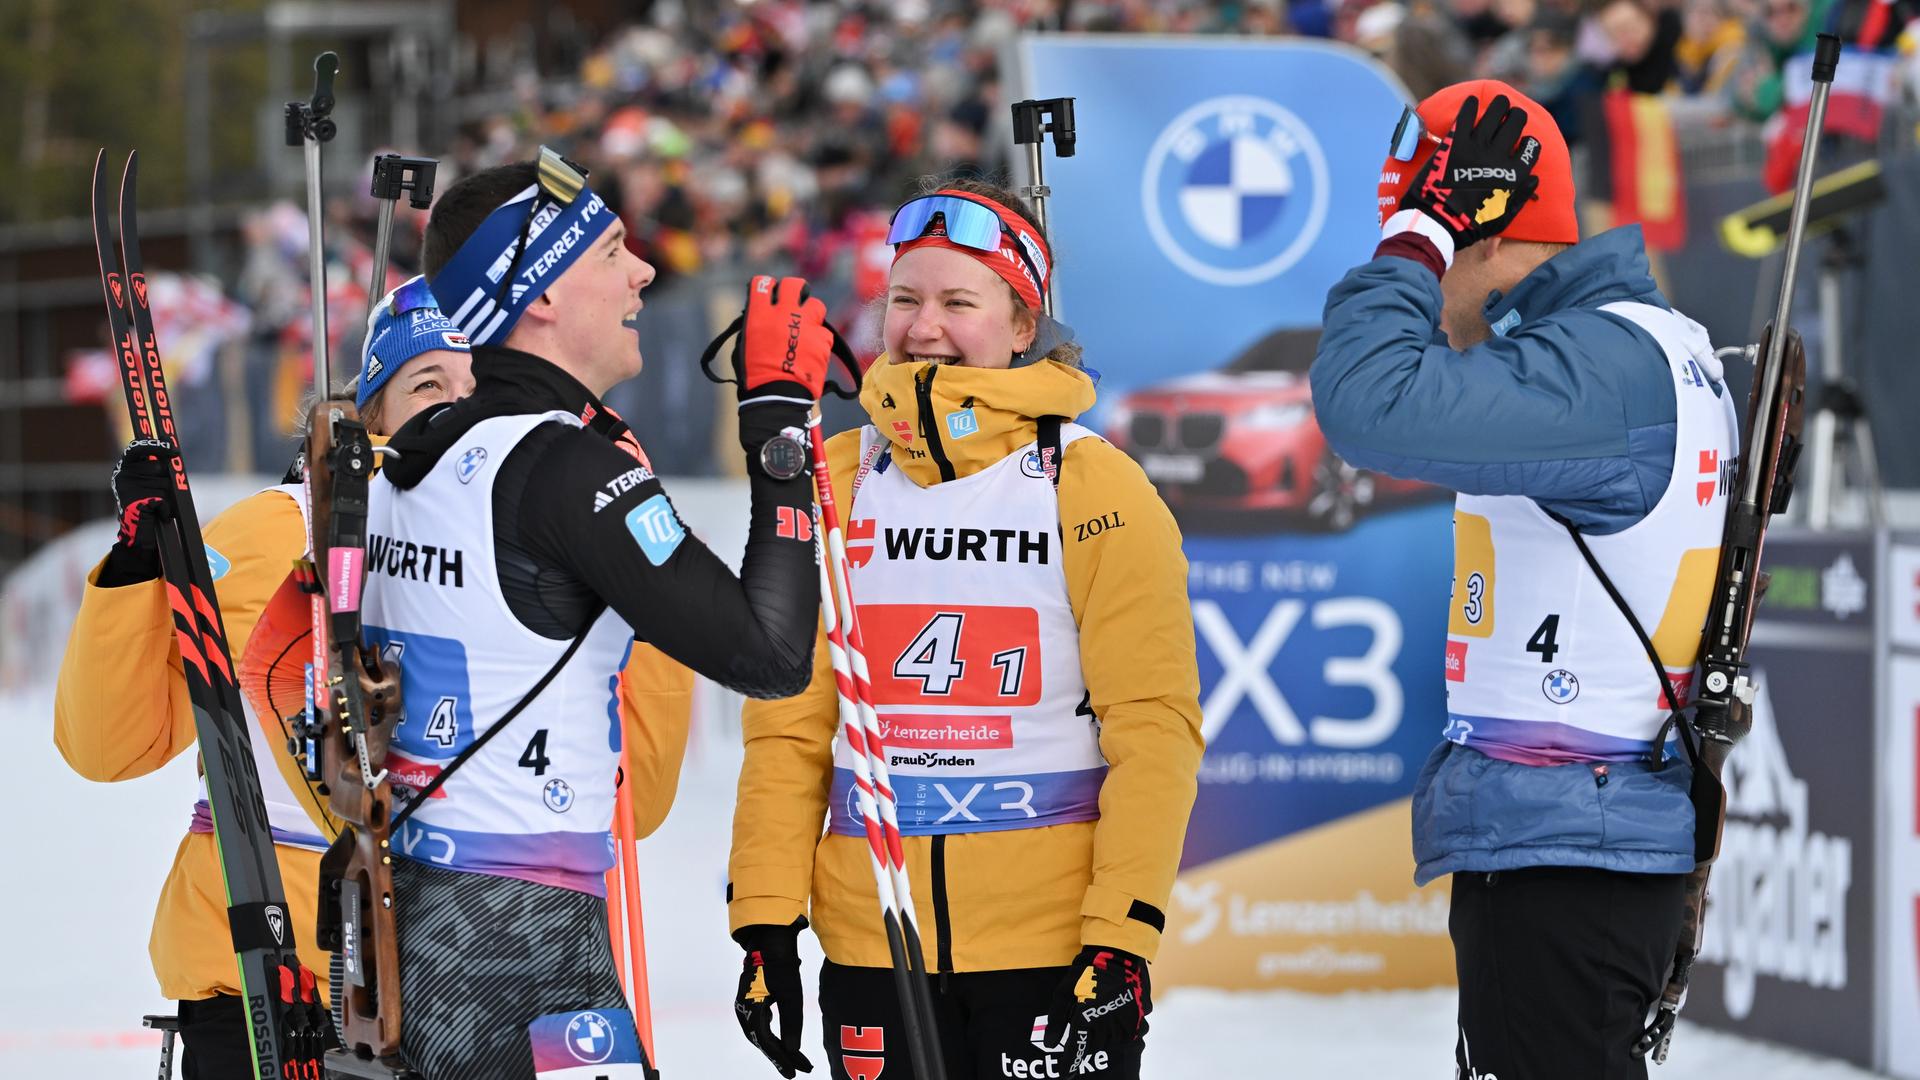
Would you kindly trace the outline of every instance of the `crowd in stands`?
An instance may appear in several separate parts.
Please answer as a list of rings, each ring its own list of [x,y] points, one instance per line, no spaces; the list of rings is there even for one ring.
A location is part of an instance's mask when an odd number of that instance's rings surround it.
[[[1916,0],[1093,0],[763,0],[710,4],[666,1],[603,40],[534,32],[520,49],[492,54],[481,79],[511,90],[512,107],[466,121],[451,146],[402,148],[441,157],[440,187],[476,169],[529,156],[544,142],[591,169],[591,183],[625,219],[634,249],[659,270],[643,319],[646,389],[616,393],[615,407],[632,411],[661,472],[709,473],[724,414],[692,363],[750,268],[798,273],[821,282],[837,321],[870,344],[869,303],[885,282],[885,216],[924,174],[1008,170],[1011,146],[1005,113],[1008,45],[1022,30],[1318,36],[1346,41],[1382,59],[1416,97],[1476,74],[1508,80],[1547,106],[1575,145],[1604,136],[1597,103],[1609,88],[1694,100],[1725,123],[1766,122],[1787,104],[1782,72],[1818,30],[1838,24],[1910,59]],[[292,204],[261,210],[248,222],[245,268],[228,290],[251,314],[244,375],[256,433],[250,453],[229,457],[259,471],[276,471],[286,455],[278,419],[290,419],[306,368],[305,224]],[[337,355],[356,356],[374,204],[364,198],[336,200],[331,210]],[[402,209],[393,252],[395,268],[416,268],[420,218]]]

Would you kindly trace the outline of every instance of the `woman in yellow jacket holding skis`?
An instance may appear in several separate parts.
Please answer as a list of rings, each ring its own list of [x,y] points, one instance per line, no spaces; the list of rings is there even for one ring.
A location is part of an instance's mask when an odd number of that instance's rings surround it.
[[[1069,421],[1094,404],[1094,384],[1059,325],[1040,312],[1052,255],[1035,217],[1014,193],[980,182],[956,182],[906,203],[893,217],[883,356],[868,372],[861,397],[871,425],[827,442],[836,500],[846,509],[848,559],[920,925],[947,1078],[1066,1075],[1070,1066],[1115,1080],[1137,1077],[1150,999],[1147,965],[1155,954],[1193,800],[1202,745],[1193,634],[1179,530],[1142,471],[1119,450]],[[736,1007],[743,1028],[785,1077],[810,1069],[801,1044],[797,933],[810,922],[827,956],[818,991],[832,1076],[913,1077],[847,751],[837,740],[836,688],[823,641],[809,689],[793,699],[749,703],[728,886],[730,929],[748,954]]]
[[[113,476],[122,529],[107,557],[90,575],[58,678],[54,738],[63,757],[80,776],[105,783],[131,779],[156,771],[195,743],[195,726],[154,540],[141,518],[156,511],[171,469],[155,443],[130,444]],[[223,873],[204,796],[192,809],[192,820],[160,895],[149,945],[161,993],[179,1003],[183,1080],[252,1076],[252,1066],[228,924]],[[385,298],[369,327],[357,395],[370,432],[384,437],[428,406],[467,395],[474,386],[466,343],[446,322],[416,278]],[[264,611],[307,544],[300,485],[270,487],[235,504],[207,524],[204,534],[223,620],[238,663]],[[253,749],[302,962],[319,977],[325,1002],[328,955],[314,944],[319,857],[340,829],[286,747],[288,734],[277,718],[257,715],[249,702]],[[622,683],[623,724],[636,772],[635,833],[645,835],[663,819],[672,798],[687,729],[692,673],[638,643]]]

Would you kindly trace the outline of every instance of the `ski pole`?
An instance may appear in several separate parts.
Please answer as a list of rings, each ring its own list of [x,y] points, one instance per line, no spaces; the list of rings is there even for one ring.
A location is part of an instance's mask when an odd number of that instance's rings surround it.
[[[616,819],[615,828],[625,929],[625,970],[630,979],[629,999],[634,1015],[638,1035],[650,1078],[658,1075],[653,1033],[636,842],[633,821],[631,787],[627,780],[633,773],[623,765],[621,780],[616,789]]]
[[[1012,105],[1014,141],[1025,147],[1030,183],[1020,191],[1033,205],[1042,234],[1048,234],[1046,201],[1052,194],[1044,179],[1042,148],[1047,133],[1052,133],[1057,157],[1070,157],[1075,153],[1076,145],[1073,98],[1029,99]],[[1043,302],[1043,314],[1054,315],[1052,276],[1049,272]]]
[[[432,201],[437,159],[386,154],[373,159],[371,194],[378,202],[376,233],[366,315],[370,327],[375,309],[387,292],[386,285],[395,204],[404,192],[409,196],[410,205],[417,210],[427,210]]]
[[[314,330],[313,350],[315,386],[319,399],[329,398],[331,391],[327,329],[321,145],[334,137],[337,129],[330,116],[335,103],[333,81],[339,66],[336,54],[327,50],[315,58],[315,91],[309,102],[288,102],[285,107],[285,145],[304,147],[310,247],[309,257],[311,301]]]
[[[821,511],[821,540],[826,549],[821,560],[822,609],[836,686],[841,730],[852,752],[857,798],[865,828],[914,1074],[924,1080],[946,1080],[898,823],[856,610],[851,597],[849,569],[830,478],[818,414],[808,421],[814,478]]]

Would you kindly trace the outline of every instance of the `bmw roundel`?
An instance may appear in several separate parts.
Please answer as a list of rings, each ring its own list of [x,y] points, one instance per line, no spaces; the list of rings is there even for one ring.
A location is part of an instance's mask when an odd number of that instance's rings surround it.
[[[1227,95],[1202,101],[1179,115],[1160,133],[1149,152],[1142,180],[1142,207],[1149,230],[1162,253],[1185,273],[1210,284],[1234,286],[1256,285],[1283,273],[1309,252],[1326,222],[1330,193],[1327,162],[1319,141],[1298,115],[1270,101],[1249,95]]]
[[[595,1012],[588,1011],[577,1014],[568,1023],[565,1034],[565,1046],[575,1058],[589,1064],[604,1062],[612,1055],[616,1045],[612,1024],[605,1017]]]
[[[1565,669],[1555,669],[1547,674],[1542,680],[1542,690],[1547,699],[1556,704],[1565,705],[1574,700],[1579,694],[1579,681],[1573,673]]]

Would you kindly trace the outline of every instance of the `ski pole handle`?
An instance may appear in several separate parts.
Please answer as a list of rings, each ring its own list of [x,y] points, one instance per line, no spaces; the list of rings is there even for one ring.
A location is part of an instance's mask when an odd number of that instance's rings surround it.
[[[1033,206],[1042,234],[1048,234],[1047,201],[1052,195],[1044,180],[1042,146],[1048,133],[1053,135],[1056,154],[1061,157],[1074,156],[1077,137],[1074,120],[1073,97],[1030,99],[1012,105],[1014,142],[1025,147],[1030,184],[1021,191]],[[1053,285],[1050,274],[1042,299],[1044,315],[1054,315]]]
[[[339,67],[337,55],[327,50],[314,59],[315,89],[309,102],[288,102],[285,113],[287,146],[304,146],[310,241],[309,264],[313,330],[314,381],[318,397],[323,400],[330,395],[331,383],[327,331],[321,145],[334,137],[338,129],[330,117],[335,101],[333,86]]]
[[[396,202],[404,194],[408,196],[410,204],[415,210],[426,210],[432,203],[437,159],[393,154],[376,156],[373,162],[370,194],[379,202],[373,263],[367,301],[366,320],[370,330],[375,310],[386,293],[387,272],[390,255],[392,220]]]

